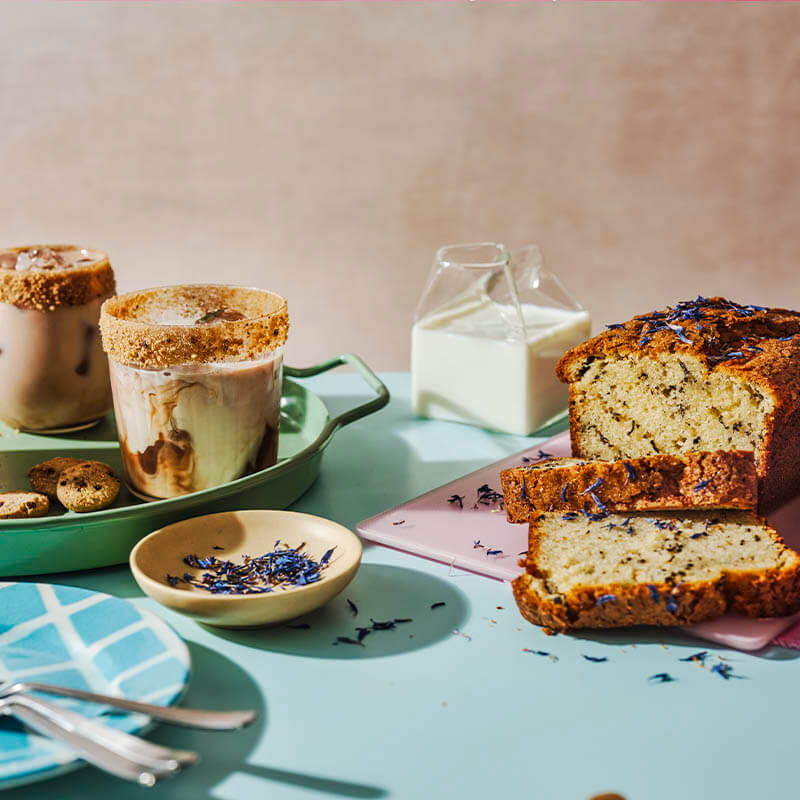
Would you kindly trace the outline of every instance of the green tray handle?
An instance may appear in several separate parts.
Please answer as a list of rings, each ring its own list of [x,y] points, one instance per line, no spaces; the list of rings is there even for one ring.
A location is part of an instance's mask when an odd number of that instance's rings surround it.
[[[304,368],[284,367],[284,375],[293,378],[307,378],[327,372],[339,366],[348,365],[352,367],[376,393],[377,397],[359,406],[344,412],[329,420],[309,450],[324,446],[339,428],[371,414],[386,406],[390,399],[390,394],[386,386],[377,376],[357,355],[345,353],[317,365]]]

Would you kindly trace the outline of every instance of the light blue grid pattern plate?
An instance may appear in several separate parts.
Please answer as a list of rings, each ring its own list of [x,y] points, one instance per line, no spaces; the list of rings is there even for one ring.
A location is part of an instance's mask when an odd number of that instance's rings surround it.
[[[108,595],[77,588],[47,584],[23,583],[0,583],[0,677],[51,683],[165,705],[176,703],[186,689],[190,674],[190,657],[185,644],[169,626],[150,612],[139,610],[133,604]],[[0,717],[0,790],[45,779],[84,765],[71,751],[48,739],[29,732],[10,717]],[[47,698],[88,715],[103,715],[106,723],[127,732],[139,732],[151,724],[144,715],[116,713],[106,707],[72,700]]]

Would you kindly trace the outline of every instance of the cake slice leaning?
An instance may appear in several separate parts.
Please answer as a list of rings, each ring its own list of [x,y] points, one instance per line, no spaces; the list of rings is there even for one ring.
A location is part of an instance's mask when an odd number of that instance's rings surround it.
[[[614,461],[560,458],[539,462],[530,466],[512,468],[501,472],[501,481],[508,522],[527,522],[531,514],[542,511],[581,510],[592,513],[638,510],[674,510],[697,508],[755,509],[757,504],[757,477],[754,457],[751,451],[720,451],[711,452],[692,452],[681,455],[664,454]]]
[[[644,625],[684,625],[718,617],[730,611],[751,617],[782,617],[800,611],[800,556],[784,544],[779,535],[756,514],[740,511],[615,514],[594,521],[577,512],[543,513],[531,519],[526,572],[511,584],[520,611],[529,621],[552,631]]]

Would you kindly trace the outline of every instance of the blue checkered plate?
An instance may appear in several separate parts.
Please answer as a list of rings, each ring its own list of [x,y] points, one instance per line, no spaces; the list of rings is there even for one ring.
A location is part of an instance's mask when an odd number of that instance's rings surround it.
[[[79,588],[37,583],[0,583],[0,678],[44,682],[110,694],[151,703],[167,705],[177,702],[185,690],[190,676],[190,659],[187,647],[174,631],[156,616],[112,596]],[[0,717],[0,789],[46,779],[84,765],[71,751],[55,742],[28,731],[11,717]],[[116,712],[106,707],[74,700],[47,698],[90,716],[102,715],[105,723],[130,733],[142,731],[151,724],[144,715]]]

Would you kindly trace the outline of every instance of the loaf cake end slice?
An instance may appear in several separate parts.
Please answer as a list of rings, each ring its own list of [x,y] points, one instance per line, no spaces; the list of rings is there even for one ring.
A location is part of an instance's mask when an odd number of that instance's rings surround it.
[[[614,461],[559,458],[501,471],[501,481],[507,518],[511,522],[527,522],[531,514],[544,511],[582,510],[592,513],[611,511],[656,510],[675,510],[695,508],[736,509],[755,509],[757,504],[757,477],[754,457],[752,451],[716,451],[712,452],[692,452],[681,455],[664,454]]]
[[[578,512],[542,513],[531,519],[526,572],[513,581],[512,588],[520,611],[529,621],[552,631],[637,625],[683,625],[712,619],[731,611],[751,617],[781,617],[800,610],[800,559],[760,517],[745,511],[678,512],[615,514],[593,520]]]

